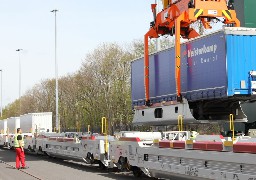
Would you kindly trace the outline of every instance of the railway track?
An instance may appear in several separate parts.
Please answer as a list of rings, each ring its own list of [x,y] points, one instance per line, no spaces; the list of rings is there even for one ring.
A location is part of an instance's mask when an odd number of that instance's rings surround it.
[[[20,169],[17,171],[19,171],[25,174],[34,178],[35,179],[39,180],[43,180],[43,179],[30,173],[25,170]],[[9,167],[14,168],[12,169],[16,169],[14,165],[11,164],[4,161],[0,160],[0,163],[2,163],[8,166]]]
[[[26,153],[26,162],[30,168],[24,170],[20,169],[20,170],[15,169],[15,153],[13,150],[9,150],[1,147],[0,152],[0,165],[1,163],[0,169],[1,169],[0,176],[0,180],[9,180],[16,179],[17,175],[21,179],[49,180],[58,179],[67,180],[74,179],[78,180],[90,179],[100,179],[107,180],[114,179],[118,180],[121,179],[126,180],[130,180],[134,179],[132,173],[128,172],[113,172],[109,170],[101,170],[98,166],[94,165],[87,165],[83,163],[67,160],[58,159],[54,158],[50,158],[47,156],[41,156],[43,155],[38,156],[33,153]],[[142,179],[151,179],[146,177],[142,177]],[[3,173],[6,176],[1,176]],[[8,178],[6,175],[8,173]]]
[[[10,180],[17,179],[36,180],[53,180],[57,179],[66,180],[74,179],[79,180],[93,179],[112,180],[134,180],[134,177],[131,172],[114,172],[111,170],[104,170],[100,169],[97,165],[87,165],[83,163],[68,160],[64,160],[55,158],[49,158],[48,156],[40,155],[39,156],[34,153],[26,153],[26,162],[30,169],[22,170],[15,170],[15,151],[4,148],[0,148],[0,180]],[[176,180],[190,180],[187,178],[182,178],[178,176],[174,176],[169,179]],[[154,179],[145,176],[139,178],[143,180],[147,180]]]

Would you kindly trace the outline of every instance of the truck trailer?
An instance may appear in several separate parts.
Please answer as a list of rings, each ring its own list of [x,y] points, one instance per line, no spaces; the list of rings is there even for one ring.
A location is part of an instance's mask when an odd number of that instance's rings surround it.
[[[31,113],[25,114],[20,116],[20,126],[23,132],[26,133],[33,133],[31,134],[42,132],[52,132],[52,112],[44,112],[40,113]]]
[[[11,117],[7,119],[7,134],[15,134],[17,132],[17,128],[20,128],[20,117]]]
[[[132,101],[135,113],[134,120],[135,124],[144,124],[152,125],[177,123],[177,116],[182,115],[185,123],[194,123],[224,120],[228,120],[230,114],[234,114],[234,118],[236,122],[247,122],[246,116],[241,108],[241,103],[248,101],[255,101],[256,97],[256,52],[252,47],[256,47],[256,30],[251,28],[246,28],[226,27],[216,32],[197,38],[189,40],[181,44],[181,94],[183,98],[183,102],[177,103],[176,95],[175,76],[175,48],[173,47],[150,55],[149,59],[150,83],[150,97],[151,107],[146,106],[144,87],[142,83],[144,76],[143,72],[144,59],[142,58],[133,61],[131,66],[132,72],[131,78],[132,94]]]

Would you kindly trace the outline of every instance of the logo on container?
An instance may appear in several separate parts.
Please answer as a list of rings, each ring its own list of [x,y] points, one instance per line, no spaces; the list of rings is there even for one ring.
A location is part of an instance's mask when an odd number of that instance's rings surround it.
[[[206,54],[209,53],[216,53],[217,49],[217,44],[213,45],[209,45],[211,46],[202,45],[204,46],[200,48],[198,48],[189,49],[187,50],[188,58],[193,57],[200,55]]]

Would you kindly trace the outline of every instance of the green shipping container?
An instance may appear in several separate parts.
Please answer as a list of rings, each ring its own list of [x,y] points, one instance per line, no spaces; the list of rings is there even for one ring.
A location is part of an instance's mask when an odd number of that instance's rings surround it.
[[[240,20],[242,28],[243,27],[247,27],[256,28],[256,17],[255,19],[256,12],[255,14],[256,6],[256,0],[233,0],[234,2],[235,9],[237,14],[237,18]]]

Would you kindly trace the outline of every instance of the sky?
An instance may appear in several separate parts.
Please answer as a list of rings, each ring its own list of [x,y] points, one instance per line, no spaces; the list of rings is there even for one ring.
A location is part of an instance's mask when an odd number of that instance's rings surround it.
[[[19,97],[19,56],[21,64],[21,95],[43,80],[55,77],[54,40],[54,14],[49,11],[54,9],[58,9],[57,16],[57,49],[58,71],[59,76],[63,76],[76,72],[80,67],[86,55],[102,43],[115,42],[122,44],[129,43],[136,39],[142,39],[149,28],[149,24],[152,20],[152,16],[150,4],[155,2],[155,0],[121,0],[123,1],[112,0],[106,1],[72,0],[0,0],[0,69],[2,69],[3,107],[12,102]],[[19,52],[15,51],[18,49],[24,49]]]

